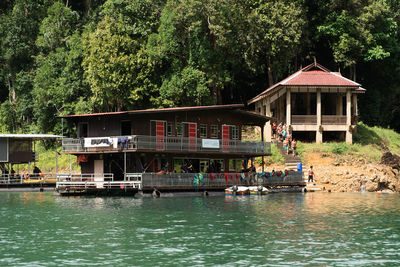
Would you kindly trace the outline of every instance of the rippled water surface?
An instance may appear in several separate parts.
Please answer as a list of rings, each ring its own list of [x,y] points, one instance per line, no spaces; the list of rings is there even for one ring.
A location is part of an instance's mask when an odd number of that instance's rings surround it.
[[[272,194],[261,197],[206,197],[144,198],[140,199],[123,197],[70,198],[56,197],[51,193],[0,193],[0,266],[64,266],[68,265],[83,266],[144,266],[245,265],[352,265],[400,265],[400,195],[311,193],[305,194]]]

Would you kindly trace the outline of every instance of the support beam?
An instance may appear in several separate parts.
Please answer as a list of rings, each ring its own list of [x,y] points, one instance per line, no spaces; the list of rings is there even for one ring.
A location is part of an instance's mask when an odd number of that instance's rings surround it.
[[[126,152],[124,152],[124,181],[126,181],[126,160],[127,162],[126,157]]]
[[[287,88],[286,95],[286,121],[287,129],[290,129],[291,121],[291,93],[290,88]]]
[[[264,138],[266,142],[271,142],[272,140],[272,132],[271,121],[269,121],[265,123],[264,130]],[[271,108],[270,97],[266,97],[264,101],[265,110],[265,114],[267,117],[271,117],[272,116],[271,112]]]
[[[58,168],[58,141],[57,138],[55,144],[56,142],[56,167],[55,165],[56,171],[56,176],[57,178]]]
[[[322,131],[320,131],[320,130],[322,126],[322,120],[321,103],[321,89],[317,89],[317,101],[316,105],[317,111],[316,109],[317,119],[317,124],[316,139],[316,143],[322,143]]]
[[[351,118],[351,90],[347,90],[346,95],[346,127],[347,125],[346,133],[346,143],[351,144],[352,144],[352,137]]]
[[[307,112],[306,110],[306,115],[311,115],[311,93],[307,92],[306,95],[306,106]]]
[[[346,93],[346,123],[347,125],[351,125],[351,92],[349,89]]]
[[[357,116],[358,116],[358,112],[357,99],[357,94],[352,94],[352,115]]]

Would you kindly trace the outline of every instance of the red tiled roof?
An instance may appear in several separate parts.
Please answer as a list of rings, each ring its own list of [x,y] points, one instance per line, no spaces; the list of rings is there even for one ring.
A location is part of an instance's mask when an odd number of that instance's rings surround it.
[[[256,102],[260,97],[266,94],[275,90],[276,88],[284,86],[303,86],[338,87],[350,87],[359,92],[365,92],[365,89],[361,88],[361,85],[351,80],[344,77],[338,72],[332,72],[327,69],[321,65],[317,63],[313,63],[296,72],[285,79],[277,83],[270,87],[266,90],[249,101],[249,104]]]
[[[337,73],[331,72],[327,72],[320,70],[312,70],[308,71],[304,71],[295,77],[294,77],[285,83],[283,83],[284,85],[303,86],[338,86],[355,87],[359,87],[360,85],[350,80],[345,78]]]
[[[179,111],[205,110],[226,109],[237,109],[242,108],[245,106],[242,104],[232,104],[228,105],[222,105],[200,106],[183,107],[163,108],[158,109],[136,110],[125,111],[115,112],[96,113],[82,114],[70,115],[56,116],[59,118],[63,118],[84,117],[99,116],[110,115],[133,114],[156,113],[168,112]]]

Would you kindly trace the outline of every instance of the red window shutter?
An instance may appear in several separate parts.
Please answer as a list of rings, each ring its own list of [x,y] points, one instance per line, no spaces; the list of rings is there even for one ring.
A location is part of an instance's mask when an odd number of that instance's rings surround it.
[[[227,125],[223,125],[222,128],[222,151],[224,152],[228,152],[229,150],[229,134],[230,127]]]
[[[164,150],[165,148],[165,123],[161,121],[157,121],[156,124],[156,150]]]
[[[198,150],[197,149],[197,127],[196,123],[190,123],[188,128],[189,134],[188,133],[189,139],[189,150],[194,151]]]

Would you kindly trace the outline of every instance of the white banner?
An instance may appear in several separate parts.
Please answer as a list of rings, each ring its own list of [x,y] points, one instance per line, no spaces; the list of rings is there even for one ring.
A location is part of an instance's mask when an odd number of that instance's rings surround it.
[[[112,145],[113,143],[113,138],[103,137],[98,137],[96,138],[84,138],[84,146],[87,147],[108,147]]]
[[[220,148],[220,145],[219,140],[215,139],[202,139],[202,147],[205,148],[216,148],[216,149]]]

